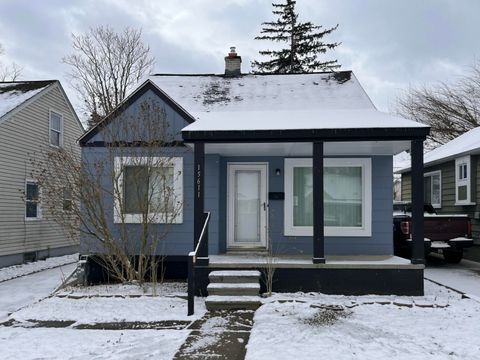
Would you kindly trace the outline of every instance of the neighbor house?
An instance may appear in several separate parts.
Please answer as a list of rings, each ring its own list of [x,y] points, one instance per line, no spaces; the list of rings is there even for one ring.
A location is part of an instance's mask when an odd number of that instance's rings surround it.
[[[438,214],[467,214],[471,220],[474,243],[479,244],[480,230],[480,128],[474,128],[453,140],[425,154],[424,159],[424,199],[426,203],[431,203]],[[401,199],[408,202],[411,198],[411,171],[409,166],[396,171],[401,174]]]
[[[127,112],[134,119],[143,101],[155,99],[160,103],[178,147],[171,159],[171,170],[182,175],[175,183],[175,191],[182,200],[182,207],[156,254],[166,256],[167,268],[172,266],[185,271],[189,253],[195,264],[196,292],[205,294],[209,271],[217,269],[262,269],[269,260],[276,269],[272,288],[278,291],[321,291],[327,293],[362,294],[423,294],[423,215],[422,172],[423,142],[429,132],[428,126],[378,111],[352,72],[348,71],[296,74],[241,74],[241,58],[233,51],[226,58],[225,75],[204,74],[192,75],[161,74],[152,76],[129,96],[120,107],[80,139],[84,164],[91,168],[100,158],[108,169],[115,167],[123,180],[121,193],[109,188],[106,192],[109,225],[114,231],[142,232],[130,197],[139,189],[128,181],[132,161],[142,144],[142,138],[133,138],[126,131],[121,139],[111,140],[112,127],[118,127],[117,119]],[[413,152],[414,181],[413,230],[414,253],[411,261],[393,256],[392,211],[392,156],[407,149]],[[101,247],[92,246],[92,236],[82,235],[81,254],[89,255],[104,251]],[[121,230],[117,223],[119,212],[127,213],[127,227]],[[106,160],[112,149],[122,154]],[[160,228],[165,214],[159,214],[157,221]],[[142,116],[137,116],[135,121],[142,122]],[[116,207],[123,201],[124,208]]]
[[[78,251],[78,239],[74,241],[66,235],[61,226],[51,220],[47,210],[42,205],[42,191],[36,179],[32,177],[33,161],[49,161],[45,158],[41,158],[41,150],[65,147],[81,152],[75,140],[84,132],[82,126],[59,81],[41,81],[0,82],[0,89],[0,153],[0,267],[21,263],[28,260],[42,259],[46,257],[73,253]]]

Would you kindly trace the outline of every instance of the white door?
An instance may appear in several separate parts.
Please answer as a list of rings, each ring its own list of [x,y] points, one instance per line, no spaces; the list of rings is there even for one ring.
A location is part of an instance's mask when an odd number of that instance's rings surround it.
[[[228,163],[227,194],[227,243],[229,248],[265,248],[267,244],[267,212],[268,208],[267,197],[267,183],[268,165],[264,163]]]

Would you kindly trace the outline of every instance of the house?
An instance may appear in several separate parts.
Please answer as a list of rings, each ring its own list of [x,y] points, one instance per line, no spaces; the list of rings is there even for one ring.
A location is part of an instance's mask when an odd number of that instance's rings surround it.
[[[61,227],[48,218],[48,211],[42,207],[41,197],[42,191],[36,179],[32,179],[32,156],[38,155],[41,148],[71,146],[79,151],[76,139],[83,133],[83,129],[59,81],[34,81],[0,82],[0,141],[3,145],[0,149],[0,267],[18,264],[28,260],[42,259],[46,257],[73,253],[78,251],[78,240],[74,242],[66,237]]]
[[[353,73],[349,71],[277,75],[241,74],[239,55],[232,51],[226,58],[226,74],[183,75],[163,74],[154,75],[133,92],[118,109],[80,139],[85,166],[93,168],[96,160],[105,158],[109,148],[124,154],[105,161],[103,168],[115,168],[121,172],[121,160],[128,171],[143,140],[123,132],[124,138],[112,142],[110,134],[118,118],[128,112],[133,119],[144,99],[158,99],[178,145],[171,167],[183,174],[175,186],[184,206],[155,254],[166,256],[168,266],[186,270],[187,254],[194,260],[196,292],[205,295],[209,272],[216,269],[262,269],[269,257],[276,270],[273,285],[275,291],[317,291],[347,294],[423,294],[423,217],[422,170],[423,142],[429,132],[428,126],[381,112],[376,109]],[[409,148],[413,155],[414,180],[413,231],[414,255],[411,261],[393,256],[392,211],[392,156]],[[127,181],[125,172],[122,192],[106,191],[106,207],[110,204],[109,223],[116,233],[139,232],[138,216],[127,214],[127,224],[115,225],[120,209],[111,203],[127,202],[136,188]],[[105,251],[92,244],[92,237],[84,236],[81,240],[81,253],[87,255]],[[159,214],[159,228],[165,214]]]
[[[466,214],[471,218],[474,243],[479,245],[480,229],[480,128],[474,128],[451,141],[425,154],[424,159],[424,201],[432,204],[438,214]],[[411,199],[411,167],[405,167],[397,171],[401,176],[401,194],[402,200],[407,201]]]

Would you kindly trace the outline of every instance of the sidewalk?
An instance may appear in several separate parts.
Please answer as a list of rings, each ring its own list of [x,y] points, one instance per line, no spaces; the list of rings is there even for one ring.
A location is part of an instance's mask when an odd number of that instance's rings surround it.
[[[65,277],[66,278],[75,268],[77,264],[69,264],[60,267],[41,271],[33,274],[23,276],[10,280],[5,281],[0,283],[0,321],[4,320],[10,313],[20,308],[44,298],[50,295],[52,291],[56,289]]]

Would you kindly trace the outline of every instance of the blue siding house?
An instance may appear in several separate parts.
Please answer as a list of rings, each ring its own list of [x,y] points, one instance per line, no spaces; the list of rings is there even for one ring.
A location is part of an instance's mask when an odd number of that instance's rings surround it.
[[[166,257],[166,266],[185,274],[189,257],[195,269],[196,292],[204,295],[211,269],[262,269],[267,257],[276,269],[273,285],[275,291],[317,291],[347,294],[423,294],[423,143],[430,128],[419,123],[378,111],[352,72],[348,71],[303,74],[265,75],[242,74],[238,62],[228,63],[235,54],[226,57],[228,72],[223,75],[154,75],[131,94],[121,106],[80,139],[84,167],[93,166],[98,159],[104,159],[107,168],[115,167],[115,159],[106,159],[112,148],[121,147],[124,157],[134,158],[143,145],[128,129],[141,125],[142,117],[138,115],[142,103],[154,101],[160,105],[173,146],[158,148],[159,154],[171,151],[172,167],[181,174],[175,181],[175,190],[181,201],[181,206],[165,237],[154,253]],[[407,149],[412,152],[413,230],[414,253],[411,261],[393,256],[392,195],[393,180],[392,156]],[[83,234],[80,251],[85,255],[101,254],[102,249],[90,236]],[[117,119],[128,112],[132,122],[113,140],[110,135]],[[117,214],[114,191],[105,194],[106,203],[110,204],[109,226],[115,231]],[[125,189],[118,196],[128,197],[128,181],[124,180]],[[129,232],[139,231],[133,217]],[[156,226],[163,228],[161,215]]]

